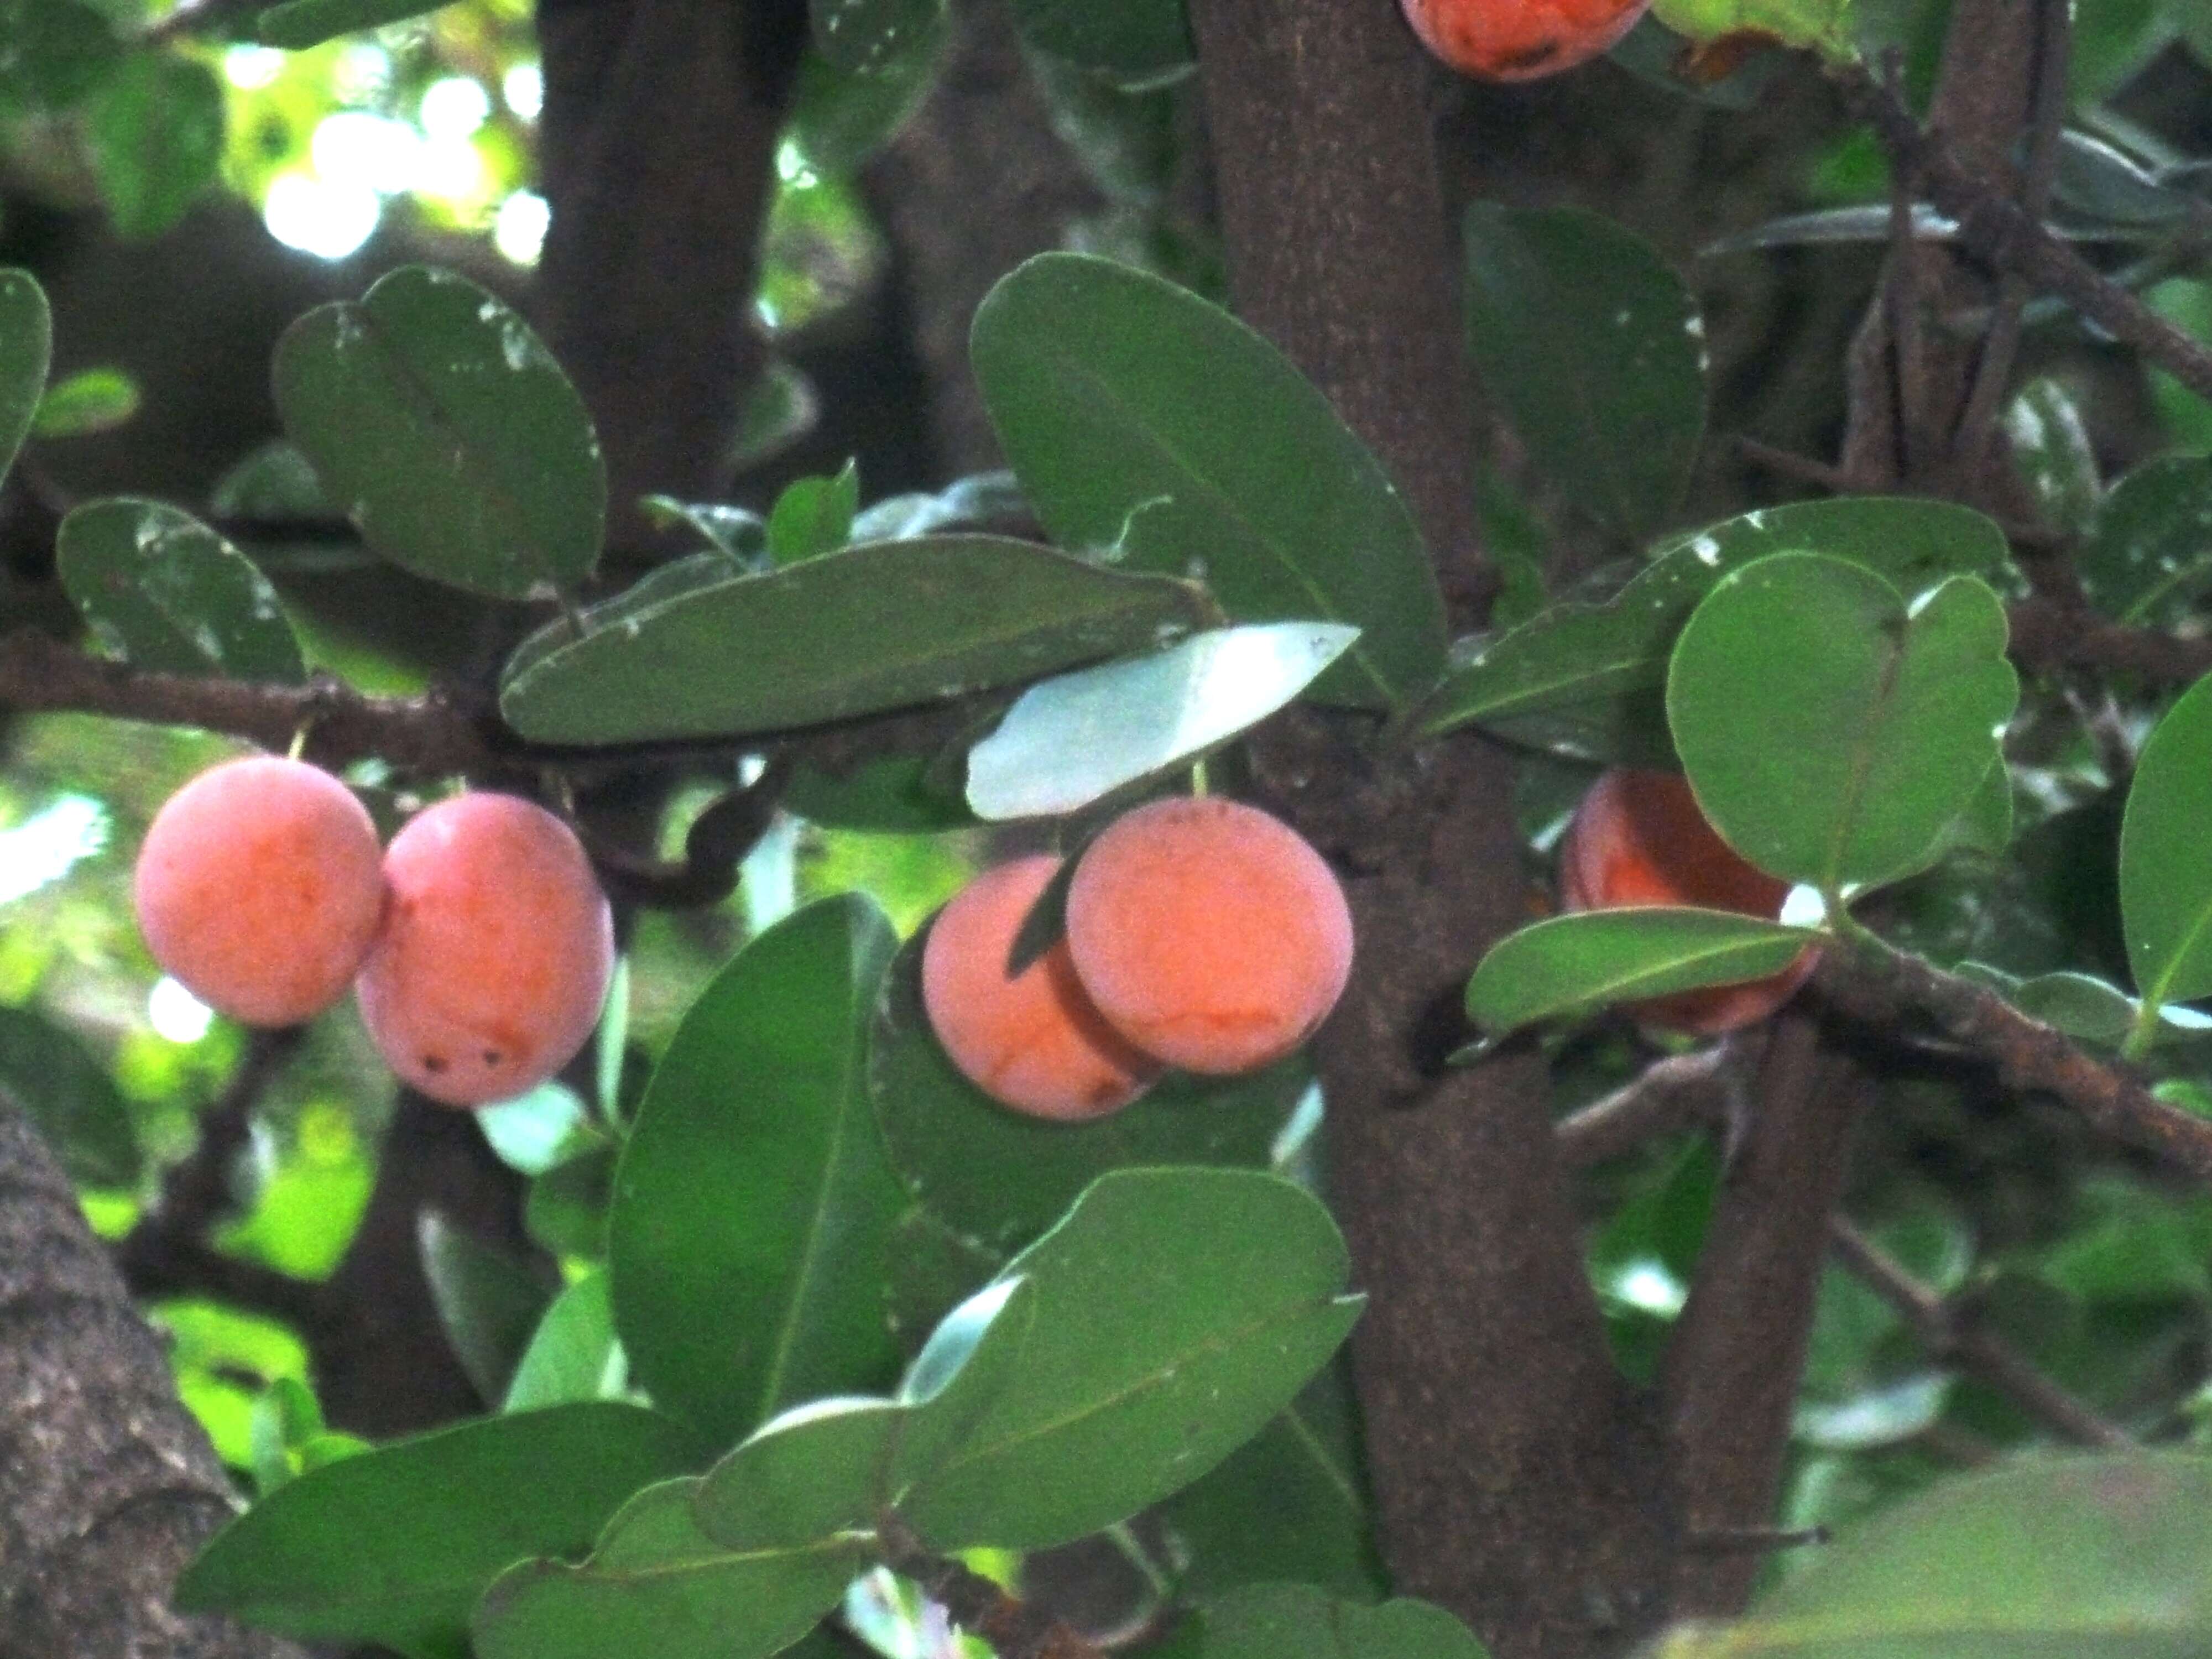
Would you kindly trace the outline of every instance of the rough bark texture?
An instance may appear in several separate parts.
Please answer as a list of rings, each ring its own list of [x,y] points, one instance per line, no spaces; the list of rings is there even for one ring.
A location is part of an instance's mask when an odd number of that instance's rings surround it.
[[[1449,1072],[1441,1057],[1458,1037],[1459,988],[1486,944],[1521,919],[1520,848],[1510,811],[1510,767],[1501,752],[1475,739],[1381,765],[1341,727],[1324,736],[1317,720],[1264,757],[1267,788],[1346,870],[1361,948],[1348,994],[1318,1048],[1329,1104],[1327,1152],[1332,1198],[1371,1303],[1352,1343],[1385,1554],[1399,1588],[1457,1611],[1506,1659],[1604,1652],[1656,1616],[1660,1576],[1655,1443],[1609,1361],[1547,1115],[1541,1067],[1526,1054]],[[1488,578],[1472,529],[1468,404],[1447,231],[1415,45],[1389,4],[1210,0],[1194,7],[1234,299],[1241,313],[1284,349],[1375,451],[1413,508],[1462,615],[1479,617]]]
[[[554,210],[538,272],[540,310],[550,343],[590,406],[605,447],[610,486],[610,546],[621,555],[656,545],[634,507],[640,494],[658,491],[699,500],[717,493],[741,403],[765,362],[765,344],[753,320],[760,228],[775,186],[774,156],[806,29],[805,0],[546,0],[538,15],[545,88],[540,150],[543,185]]]
[[[300,1650],[216,1619],[179,1617],[167,1605],[173,1581],[203,1540],[235,1511],[231,1486],[198,1425],[179,1402],[161,1344],[135,1311],[123,1282],[85,1222],[73,1191],[15,1101],[0,1091],[0,1659],[286,1659]]]

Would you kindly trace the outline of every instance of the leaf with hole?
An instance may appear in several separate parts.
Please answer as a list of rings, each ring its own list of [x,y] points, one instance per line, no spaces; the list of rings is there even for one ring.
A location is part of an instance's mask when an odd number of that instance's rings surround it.
[[[1202,578],[1231,620],[1245,623],[1313,619],[1358,627],[1361,638],[1315,685],[1320,701],[1376,708],[1402,704],[1425,690],[1444,665],[1443,608],[1427,555],[1409,511],[1372,454],[1342,423],[1325,398],[1261,336],[1218,307],[1160,278],[1091,256],[1046,253],[1004,277],[977,309],[970,345],[975,374],[1015,473],[1052,538],[1066,547],[1099,550],[1120,567]]]
[[[542,599],[572,591],[592,570],[598,556],[605,508],[605,465],[582,401],[530,325],[501,301],[451,271],[410,265],[380,278],[360,301],[326,304],[296,319],[277,343],[272,371],[276,399],[289,435],[311,459],[325,489],[379,554],[418,575],[494,599]]]
[[[1976,578],[1958,576],[1908,602],[1896,586],[1865,566],[1819,555],[1780,552],[1723,576],[1684,628],[1671,659],[1667,695],[1670,726],[1702,811],[1735,849],[1768,873],[1834,895],[1893,882],[1926,867],[1946,850],[1950,830],[1986,778],[2018,696],[2018,679],[2006,659],[2006,613],[1993,591]]]
[[[180,509],[152,501],[118,498],[87,503],[68,514],[57,537],[56,564],[63,586],[101,645],[137,667],[157,672],[299,684],[307,676],[300,646],[273,586],[255,566],[220,535]]]

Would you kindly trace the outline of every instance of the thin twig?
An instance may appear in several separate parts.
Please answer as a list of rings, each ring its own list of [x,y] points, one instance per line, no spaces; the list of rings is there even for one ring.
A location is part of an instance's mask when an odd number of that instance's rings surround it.
[[[1659,1137],[1688,1128],[1717,1124],[1728,1115],[1731,1097],[1743,1088],[1744,1056],[1735,1043],[1726,1043],[1656,1060],[1626,1085],[1559,1121],[1554,1130],[1560,1155],[1571,1167],[1585,1168],[1625,1154]]]
[[[2075,1443],[2106,1448],[2133,1448],[2136,1443],[2132,1437],[2054,1382],[2008,1343],[1974,1321],[1971,1315],[1919,1282],[1844,1217],[1835,1217],[1829,1225],[1832,1254],[1850,1272],[1889,1304],[1934,1357],[1948,1362],[2004,1395],[2055,1433]]]
[[[1967,169],[1940,137],[1924,132],[1900,99],[1862,72],[1845,88],[1857,113],[1873,124],[1887,148],[1923,180],[1929,198],[1940,211],[1957,221],[1959,242],[1993,266],[2018,272],[2039,290],[2056,295],[2084,316],[2205,398],[2212,398],[2212,349],[2163,319],[2129,289],[2108,278],[2000,191]]]

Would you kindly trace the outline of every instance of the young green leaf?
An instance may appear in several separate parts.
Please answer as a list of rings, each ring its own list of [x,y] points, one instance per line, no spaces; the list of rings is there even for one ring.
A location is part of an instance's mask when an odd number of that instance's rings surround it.
[[[257,568],[220,535],[179,509],[153,501],[118,498],[86,503],[68,514],[57,537],[56,562],[61,582],[97,639],[133,665],[156,672],[298,684],[307,678],[300,646],[273,586]]]
[[[625,596],[610,603],[623,608],[578,638],[563,620],[520,647],[502,681],[501,711],[519,732],[537,741],[596,744],[741,734],[819,724],[988,689],[1161,643],[1218,619],[1204,593],[1187,582],[1117,574],[1032,544],[989,536],[951,536],[854,546],[769,574],[710,581],[648,603]]]
[[[1397,1598],[1373,1607],[1346,1600],[1306,1583],[1271,1583],[1243,1588],[1203,1601],[1158,1650],[1161,1659],[1488,1659],[1485,1645],[1453,1615],[1431,1602]]]
[[[140,409],[141,395],[137,383],[120,369],[105,368],[82,370],[49,387],[39,404],[32,428],[33,435],[46,441],[99,434],[128,422]]]
[[[1908,605],[1896,586],[1864,566],[1812,554],[1781,553],[1753,562],[1723,578],[1682,630],[1668,672],[1668,708],[1673,733],[1702,811],[1725,839],[1759,868],[1830,894],[1892,882],[1924,868],[1945,850],[1948,834],[1986,777],[2017,697],[2018,680],[2007,659],[2004,609],[1989,587],[1972,577],[1953,578]]]
[[[2142,750],[2127,803],[2120,838],[2119,893],[2130,966],[2145,1005],[2153,1007],[2212,994],[2212,859],[2206,858],[2206,831],[2212,815],[2212,678],[2198,681],[2161,719]]]
[[[501,1410],[512,1413],[569,1403],[619,1397],[626,1382],[627,1368],[614,1332],[607,1273],[597,1270],[569,1285],[547,1307],[513,1372]]]
[[[27,270],[0,267],[0,477],[5,477],[34,420],[51,367],[52,319],[46,297],[35,278]]]
[[[1464,225],[1468,340],[1486,387],[1499,398],[1540,467],[1573,501],[1632,534],[1648,532],[1674,510],[1684,491],[1702,439],[1705,417],[1704,324],[1694,298],[1680,277],[1642,238],[1605,218],[1577,209],[1518,210],[1484,202],[1469,208]]]
[[[1314,687],[1321,701],[1370,707],[1401,706],[1425,690],[1444,665],[1442,599],[1413,519],[1375,459],[1339,419],[1327,400],[1262,337],[1215,307],[1160,278],[1094,257],[1054,253],[1036,257],[1000,282],[976,312],[971,346],[975,371],[1013,469],[1054,538],[1068,548],[1106,550],[1123,568],[1200,577],[1235,622],[1318,619],[1359,627],[1362,637]]]
[[[2202,1652],[2212,1639],[2212,1461],[2179,1455],[2133,1454],[2103,1457],[2044,1456],[1952,1480],[1868,1522],[1786,1577],[1737,1625],[1678,1634],[1655,1650],[1655,1659],[1850,1659],[1871,1653],[1986,1659],[2061,1653],[2071,1659],[2138,1659]]]
[[[376,27],[437,10],[448,0],[288,0],[262,9],[255,21],[254,37],[263,45],[292,50],[305,50],[343,33]]]
[[[859,499],[859,478],[856,463],[851,460],[834,477],[799,478],[784,488],[775,501],[766,525],[767,551],[776,566],[787,566],[844,547],[851,538]]]
[[[642,1486],[680,1473],[696,1458],[696,1442],[676,1424],[633,1406],[600,1402],[472,1421],[345,1458],[293,1480],[216,1535],[179,1580],[174,1599],[180,1610],[226,1613],[255,1626],[307,1640],[377,1642],[416,1659],[465,1659],[468,1613],[496,1574],[521,1557],[581,1553],[623,1500]]]
[[[902,1499],[902,1512],[931,1547],[1042,1547],[1097,1531],[1188,1486],[1255,1433],[1302,1389],[1341,1342],[1361,1304],[1342,1290],[1349,1266],[1342,1240],[1319,1201],[1286,1181],[1255,1172],[1183,1168],[1121,1170],[1093,1183],[1060,1224],[1009,1264],[1005,1274],[1025,1279],[1035,1298],[1033,1321],[1012,1381],[961,1446]]]
[[[610,1522],[588,1560],[578,1567],[548,1559],[527,1560],[503,1573],[484,1595],[471,1624],[474,1659],[605,1659],[613,1655],[653,1656],[653,1659],[766,1659],[797,1641],[833,1606],[865,1560],[852,1541],[830,1537],[793,1547],[731,1551],[699,1529],[693,1510],[698,1480],[669,1480],[641,1492]]]
[[[298,319],[277,343],[273,386],[288,434],[310,458],[327,489],[378,553],[417,575],[489,597],[520,599],[567,592],[590,572],[598,556],[605,508],[605,466],[580,398],[526,322],[496,297],[449,271],[411,265],[380,278],[360,301],[325,305]]]
[[[1203,1164],[1267,1168],[1270,1149],[1310,1077],[1305,1061],[1295,1056],[1244,1079],[1168,1076],[1133,1105],[1079,1125],[1048,1122],[1010,1110],[985,1096],[955,1068],[930,1030],[920,995],[921,935],[902,948],[884,982],[870,1045],[868,1085],[888,1153],[900,1180],[930,1212],[968,1239],[1001,1251],[1025,1245],[1058,1218],[1097,1177],[1115,1169],[1139,1165]]]
[[[1499,1036],[1542,1019],[1703,987],[1747,982],[1781,972],[1820,936],[1811,931],[1730,912],[1668,905],[1600,909],[1553,917],[1518,930],[1491,947],[1468,984],[1465,1003],[1470,1018],[1486,1031]]]
[[[1018,697],[992,734],[969,751],[967,799],[976,816],[986,821],[1066,815],[1118,789],[1182,766],[1256,724],[1291,701],[1353,642],[1358,629],[1331,623],[1279,623],[1208,631],[1155,654],[1075,672],[1030,687]]]
[[[131,52],[99,84],[84,114],[92,166],[115,230],[128,239],[152,238],[177,225],[194,202],[216,179],[224,143],[224,88],[208,64],[167,51]]]
[[[866,1036],[882,976],[896,944],[887,921],[866,898],[850,895],[808,906],[751,943],[707,987],[687,1015],[651,1080],[620,1166],[608,1232],[615,1319],[635,1376],[664,1408],[727,1443],[791,1402],[883,1383],[897,1364],[881,1299],[889,1236],[905,1201],[885,1160],[865,1090]]]

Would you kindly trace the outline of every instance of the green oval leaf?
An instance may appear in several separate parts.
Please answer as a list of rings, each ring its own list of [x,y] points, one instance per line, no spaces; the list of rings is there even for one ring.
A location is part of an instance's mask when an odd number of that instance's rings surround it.
[[[1397,1598],[1373,1607],[1347,1601],[1310,1584],[1285,1583],[1255,1585],[1204,1601],[1158,1650],[1162,1659],[1487,1659],[1487,1650],[1470,1630],[1446,1610],[1425,1601]]]
[[[35,417],[51,367],[52,322],[50,308],[43,290],[30,272],[15,268],[0,268],[0,477],[6,476]]]
[[[604,460],[582,401],[527,323],[496,297],[450,271],[412,265],[380,278],[360,301],[324,305],[296,319],[277,343],[273,370],[275,396],[289,435],[312,460],[326,489],[378,553],[416,574],[495,599],[544,598],[570,590],[594,567],[606,507]]]
[[[2021,1655],[2065,1655],[2069,1659],[2178,1659],[2212,1644],[2212,1459],[2141,1454],[2105,1458],[2033,1456],[2008,1468],[1953,1479],[1885,1513],[1803,1564],[1734,1626],[1684,1633],[1662,1645],[1654,1659],[1746,1659],[1771,1655],[1796,1659],[2019,1659]]]
[[[179,1580],[174,1599],[180,1610],[226,1613],[258,1627],[306,1639],[377,1642],[421,1659],[465,1659],[468,1612],[495,1576],[521,1557],[582,1553],[623,1500],[643,1485],[683,1472],[697,1454],[690,1434],[665,1419],[630,1405],[599,1402],[469,1422],[349,1456],[294,1479],[217,1534]]]
[[[1754,981],[1784,970],[1820,935],[1808,930],[1729,912],[1687,907],[1628,907],[1555,916],[1517,931],[1491,947],[1468,982],[1465,1001],[1469,1017],[1486,1032],[1503,1035],[1539,1020],[1685,990]]]
[[[798,1547],[732,1551],[702,1533],[692,1511],[698,1480],[670,1480],[640,1492],[611,1521],[590,1559],[579,1567],[548,1560],[527,1561],[502,1574],[486,1593],[471,1624],[474,1659],[606,1659],[614,1655],[655,1656],[655,1659],[766,1659],[802,1637],[833,1606],[865,1560],[852,1541],[837,1539],[815,1540]]]
[[[1203,593],[1185,582],[1120,574],[1030,544],[986,536],[951,536],[859,545],[769,574],[711,581],[648,603],[623,597],[580,639],[557,622],[519,648],[500,695],[501,712],[517,732],[538,742],[588,744],[739,734],[823,723],[988,689],[1155,644],[1216,619]]]
[[[224,88],[208,64],[167,51],[130,52],[98,86],[84,114],[93,170],[116,231],[125,238],[148,239],[174,227],[217,175],[224,143]]]
[[[989,821],[1068,815],[1118,789],[1180,767],[1256,724],[1291,702],[1353,642],[1358,629],[1330,623],[1281,623],[1208,631],[1150,656],[1075,672],[1030,687],[1016,700],[992,734],[969,751],[967,799],[979,818]]]
[[[2008,571],[2008,546],[1999,526],[1978,513],[1946,502],[1885,497],[1848,497],[1757,511],[1655,543],[1650,566],[1604,603],[1566,600],[1483,645],[1459,664],[1423,712],[1421,730],[1433,736],[1471,722],[1510,739],[1607,763],[1672,766],[1674,757],[1662,702],[1668,660],[1680,630],[1721,577],[1772,552],[1809,550],[1850,561],[1882,574],[1911,596],[1954,575]]]
[[[1072,549],[1110,550],[1124,567],[1201,577],[1233,621],[1322,620],[1359,627],[1362,638],[1314,687],[1322,701],[1373,707],[1402,704],[1427,688],[1444,665],[1443,610],[1427,556],[1409,512],[1375,459],[1338,418],[1326,399],[1262,337],[1195,295],[1154,276],[1093,257],[1046,253],[1004,277],[976,311],[971,347],[975,371],[1012,465],[1054,539]]]
[[[0,0],[0,37],[12,49],[0,58],[0,113],[57,112],[72,107],[87,97],[123,55],[123,46],[108,19],[81,0]]]
[[[57,538],[57,566],[62,584],[102,646],[137,666],[156,672],[298,684],[307,674],[299,644],[272,586],[256,567],[221,536],[181,510],[153,501],[118,498],[80,506],[64,520]]]
[[[486,1242],[447,1221],[438,1211],[425,1208],[417,1214],[416,1237],[424,1274],[448,1343],[481,1399],[493,1404],[504,1398],[517,1365],[553,1296],[525,1256]]]
[[[1182,1168],[1124,1170],[1100,1178],[1058,1226],[1008,1265],[1005,1277],[1023,1277],[1034,1297],[1033,1322],[1009,1384],[961,1445],[902,1503],[907,1519],[933,1547],[1042,1547],[1074,1539],[1119,1521],[1188,1486],[1254,1434],[1296,1395],[1340,1345],[1361,1303],[1342,1292],[1349,1262],[1341,1237],[1319,1201],[1293,1184],[1261,1173]]]
[[[1519,210],[1480,202],[1468,210],[1464,224],[1468,340],[1486,389],[1504,405],[1514,427],[1546,475],[1575,502],[1631,533],[1650,530],[1679,505],[1701,443],[1705,417],[1704,324],[1695,301],[1680,278],[1644,240],[1610,220],[1576,209]]]
[[[849,895],[810,905],[751,943],[708,984],[687,1015],[649,1084],[618,1170],[608,1236],[615,1317],[635,1376],[662,1407],[723,1443],[737,1440],[781,1407],[816,1395],[882,1384],[897,1365],[883,1300],[889,1237],[905,1202],[886,1163],[865,1090],[866,1027],[896,940],[879,912],[865,898]]]
[[[501,1410],[512,1413],[570,1403],[620,1397],[626,1384],[627,1368],[614,1332],[608,1275],[597,1270],[569,1285],[546,1309],[514,1370]]]
[[[845,546],[851,538],[859,501],[859,477],[856,462],[850,461],[835,476],[800,477],[784,488],[775,501],[766,524],[767,551],[773,564],[792,565]]]
[[[1949,830],[1984,782],[2017,698],[2018,679],[2004,656],[2007,630],[2003,607],[1988,586],[1970,576],[1952,579],[1908,605],[1894,585],[1863,566],[1814,555],[1783,552],[1724,576],[1682,630],[1668,672],[1668,708],[1674,737],[1701,808],[1724,839],[1760,869],[1832,895],[1896,880],[1925,867],[1944,851]]]
[[[447,0],[286,0],[285,3],[270,6],[260,11],[254,22],[254,37],[263,45],[293,50],[305,50],[343,33],[372,28],[438,10]]]
[[[927,52],[945,24],[945,0],[810,0],[810,15],[815,47],[831,65],[851,73],[867,75],[891,73],[917,55]]]
[[[2212,455],[2165,457],[2145,463],[2121,478],[2098,505],[2075,559],[2084,592],[2099,611],[2123,624],[2167,629],[2185,619],[2212,580],[2212,535],[2206,531],[2212,516]]]
[[[1012,0],[1016,27],[1030,46],[1132,88],[1157,85],[1194,66],[1196,54],[1182,0],[1120,0],[1104,6],[1093,0]]]
[[[137,382],[119,369],[106,368],[80,371],[50,387],[40,401],[33,425],[33,434],[44,440],[60,439],[97,434],[120,426],[133,418],[140,407],[141,395]]]
[[[2212,823],[2212,678],[2192,686],[2162,718],[2143,748],[2129,796],[2121,831],[2118,878],[2123,925],[2131,972],[2145,1002],[2152,1006],[2212,994],[2212,858],[2207,858],[2207,825]]]
[[[901,951],[884,986],[871,1041],[869,1086],[886,1147],[898,1177],[929,1212],[971,1242],[1000,1251],[1026,1244],[1054,1222],[1097,1177],[1115,1169],[1149,1164],[1268,1166],[1271,1147],[1310,1079],[1305,1060],[1295,1056],[1249,1077],[1224,1079],[1170,1075],[1128,1108],[1079,1125],[1048,1122],[1008,1109],[987,1097],[955,1068],[930,1030],[920,995],[920,967],[923,938],[919,935]]]
[[[0,1083],[26,1111],[67,1175],[75,1182],[94,1187],[128,1188],[136,1184],[142,1169],[142,1155],[127,1106],[106,1071],[70,1035],[30,1010],[0,1006]]]

